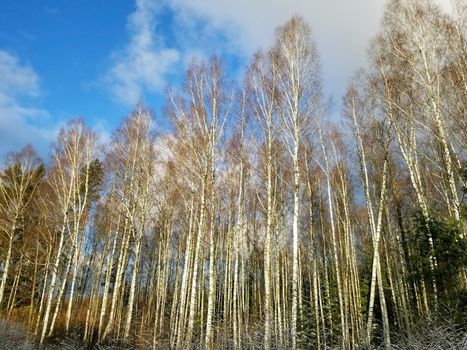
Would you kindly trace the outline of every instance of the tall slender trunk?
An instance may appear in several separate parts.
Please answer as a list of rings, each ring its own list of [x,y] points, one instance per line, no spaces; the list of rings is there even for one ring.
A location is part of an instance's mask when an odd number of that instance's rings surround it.
[[[299,244],[298,239],[299,231],[300,201],[300,177],[298,159],[298,145],[296,143],[293,156],[294,172],[293,197],[294,197],[292,232],[292,323],[291,327],[292,345],[293,350],[297,349],[297,324],[298,302],[299,274]]]
[[[192,339],[193,335],[195,314],[197,310],[196,304],[197,296],[198,268],[201,246],[202,236],[204,229],[205,214],[206,188],[207,172],[203,178],[201,186],[200,212],[199,214],[200,216],[198,226],[198,230],[194,254],[191,290],[190,294],[189,313],[188,323],[186,335],[186,339],[185,343],[187,347],[191,346]]]
[[[72,274],[71,279],[70,292],[68,300],[65,321],[65,328],[66,332],[68,332],[70,323],[72,307],[73,303],[75,286],[77,277],[79,261],[79,257],[78,246],[80,245],[76,245],[72,260]]]
[[[123,240],[119,254],[117,265],[117,269],[113,289],[110,310],[109,317],[102,338],[107,337],[113,329],[114,324],[115,320],[115,314],[117,310],[117,306],[125,268],[126,264],[126,259],[130,237],[128,226],[128,220],[126,217],[123,232]]]
[[[373,309],[375,294],[375,289],[376,281],[378,284],[379,297],[380,301],[383,323],[384,340],[385,346],[388,350],[390,347],[390,343],[389,324],[385,298],[384,291],[381,269],[379,247],[382,225],[382,217],[384,212],[387,183],[387,167],[388,161],[386,156],[385,158],[383,168],[382,180],[380,198],[378,206],[378,213],[375,231],[373,237],[373,262],[372,275],[370,289],[370,299],[368,315],[367,332],[368,343],[369,341],[370,343],[373,318]]]
[[[5,265],[4,265],[2,277],[0,285],[0,310],[2,304],[4,292],[7,280],[9,269],[10,262],[11,258],[13,241],[13,237],[15,229],[15,225],[14,223],[9,238],[8,244],[7,253],[5,260]]]
[[[128,338],[130,334],[131,322],[132,321],[135,295],[136,285],[138,281],[138,274],[140,261],[140,256],[141,244],[143,236],[143,229],[139,229],[137,233],[134,257],[134,265],[131,279],[130,290],[127,312],[126,320],[124,330],[124,336],[123,334],[124,340]]]
[[[98,336],[99,340],[102,340],[103,328],[105,315],[106,315],[109,291],[113,266],[114,257],[117,243],[117,237],[109,237],[112,241],[112,247],[110,253],[110,259],[107,264],[106,271],[102,301],[99,317],[98,332]],[[117,226],[116,230],[118,233],[118,228],[120,221],[120,215],[117,221]]]
[[[49,318],[52,305],[52,301],[55,290],[57,278],[57,272],[59,267],[60,261],[61,256],[64,243],[65,229],[67,217],[65,212],[62,227],[60,233],[59,243],[57,249],[55,260],[52,266],[51,276],[51,280],[48,289],[48,293],[46,305],[44,313],[43,323],[42,328],[40,339],[40,344],[42,344],[45,338],[48,327]]]
[[[325,148],[321,130],[320,131],[320,137],[322,150],[325,162],[325,172],[327,192],[328,202],[328,206],[330,221],[332,245],[334,261],[335,264],[336,278],[338,293],[339,308],[341,332],[341,347],[346,349],[348,344],[348,329],[345,324],[345,317],[344,302],[342,292],[342,283],[341,270],[337,244],[336,227],[334,219],[334,209],[331,182],[331,169],[327,153]]]
[[[186,245],[186,251],[184,261],[184,265],[180,291],[180,299],[178,311],[178,324],[176,327],[177,339],[175,348],[179,349],[181,346],[184,334],[186,323],[187,295],[189,284],[189,280],[191,273],[191,269],[190,269],[192,257],[192,243],[194,227],[195,227],[194,222],[195,213],[194,204],[194,198],[191,204],[189,220],[188,235]]]
[[[73,259],[70,257],[68,260],[64,274],[62,277],[62,282],[60,286],[59,285],[58,295],[56,299],[56,303],[55,308],[52,319],[48,334],[48,336],[52,336],[54,329],[56,320],[61,309],[63,296],[65,292],[66,284],[68,282],[68,278],[71,268]]]
[[[12,291],[9,298],[7,307],[8,313],[8,317],[10,317],[16,302],[16,297],[18,289],[19,282],[21,275],[23,264],[21,257],[18,263],[19,267],[20,268],[18,268],[14,278],[12,289]]]
[[[266,231],[264,253],[264,283],[265,287],[264,300],[264,316],[265,322],[264,345],[265,350],[270,350],[271,334],[271,323],[272,319],[271,308],[271,279],[270,275],[271,267],[271,235],[273,215],[273,208],[272,165],[272,147],[271,132],[269,129],[267,137],[268,141],[267,148],[267,165],[266,163],[267,171],[267,206]]]
[[[72,309],[75,291],[75,286],[77,278],[78,270],[80,259],[81,253],[80,255],[80,250],[82,246],[82,239],[79,237],[80,233],[80,225],[79,221],[81,220],[82,209],[78,219],[78,222],[74,229],[76,241],[74,245],[74,251],[72,261],[72,272],[70,290],[67,307],[66,313],[65,324],[65,329],[68,333],[70,322]]]
[[[212,349],[213,321],[215,310],[216,284],[216,256],[214,234],[214,205],[212,202],[211,207],[210,223],[209,234],[209,273],[209,286],[208,299],[207,312],[206,325],[205,348],[211,350]],[[211,195],[211,201],[213,201],[212,193]],[[212,187],[215,184],[211,183]]]
[[[35,312],[35,298],[37,283],[37,271],[38,267],[39,251],[39,247],[40,246],[36,245],[36,251],[34,264],[34,268],[32,284],[31,297],[30,306],[30,310],[28,320],[28,327],[31,328],[32,324],[33,316],[32,318],[33,312],[34,310]]]

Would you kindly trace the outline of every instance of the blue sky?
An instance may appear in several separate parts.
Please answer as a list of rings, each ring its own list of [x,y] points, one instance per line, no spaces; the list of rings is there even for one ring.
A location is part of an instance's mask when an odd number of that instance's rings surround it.
[[[161,113],[165,86],[178,84],[193,57],[206,58],[215,53],[225,58],[230,78],[239,80],[251,54],[259,48],[267,49],[272,42],[275,28],[294,14],[302,15],[311,23],[321,56],[324,84],[327,93],[333,97],[337,115],[340,100],[348,80],[354,71],[365,63],[365,52],[369,39],[376,34],[384,6],[384,0],[195,0],[130,0],[112,1],[73,0],[65,1],[1,0],[0,5],[0,158],[9,150],[18,150],[30,142],[45,158],[50,143],[67,120],[81,116],[106,139],[140,98],[155,112],[161,129],[165,124]],[[448,9],[449,0],[437,0],[441,5]]]

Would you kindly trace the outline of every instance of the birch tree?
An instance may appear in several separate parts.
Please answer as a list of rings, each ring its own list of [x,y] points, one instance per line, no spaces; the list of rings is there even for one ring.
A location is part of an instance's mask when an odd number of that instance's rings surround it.
[[[283,123],[283,140],[292,159],[293,167],[293,180],[292,191],[294,200],[293,209],[292,242],[292,322],[291,326],[292,348],[297,349],[297,334],[299,267],[299,256],[300,214],[301,188],[299,156],[301,150],[304,137],[309,130],[312,118],[316,116],[320,106],[321,92],[319,72],[319,62],[317,50],[312,40],[310,27],[301,17],[294,17],[276,31],[276,41],[272,50],[272,58],[278,72],[277,86],[280,96],[279,114]]]
[[[95,147],[94,149],[95,136],[84,124],[82,120],[72,122],[60,132],[54,151],[54,164],[49,178],[49,182],[55,198],[58,212],[60,216],[52,219],[52,230],[58,231],[57,245],[55,249],[55,255],[51,269],[46,305],[44,311],[40,341],[42,343],[49,329],[53,330],[55,315],[49,325],[50,314],[56,291],[59,296],[54,314],[57,315],[60,305],[60,296],[63,292],[64,286],[56,290],[60,264],[66,249],[70,252],[68,266],[65,270],[62,278],[66,280],[72,264],[73,256],[80,248],[78,244],[79,225],[83,223],[83,216],[86,205],[83,201],[80,192],[80,188],[83,184],[81,175],[82,169],[88,169],[94,158]],[[71,239],[72,247],[68,249],[68,243]],[[87,192],[84,197],[87,202]]]
[[[119,302],[119,298],[126,269],[130,266],[130,277],[129,296],[124,325],[123,338],[129,338],[134,306],[140,266],[141,247],[144,236],[150,228],[149,219],[149,214],[151,210],[151,188],[155,170],[155,163],[156,151],[154,145],[154,136],[151,125],[152,121],[150,112],[142,105],[138,105],[132,113],[123,123],[121,127],[114,136],[112,147],[112,151],[109,155],[109,166],[113,176],[118,185],[116,194],[120,214],[123,219],[123,226],[119,226],[123,232],[112,296],[109,318],[104,333],[104,337],[112,331],[115,319],[115,308]]]
[[[230,97],[226,94],[224,86],[225,82],[221,63],[218,58],[214,58],[207,64],[193,64],[188,71],[185,86],[186,88],[182,95],[176,96],[169,92],[170,105],[168,115],[176,130],[178,153],[181,157],[181,165],[183,170],[188,172],[195,177],[193,188],[199,195],[199,216],[197,224],[198,228],[194,252],[189,307],[189,314],[187,330],[185,341],[188,345],[192,342],[195,315],[197,311],[196,300],[199,267],[202,243],[208,230],[209,262],[209,282],[205,340],[203,345],[207,348],[212,349],[213,321],[215,309],[216,284],[214,209],[214,192],[216,168],[219,160],[218,144],[223,134],[223,129],[230,110]]]

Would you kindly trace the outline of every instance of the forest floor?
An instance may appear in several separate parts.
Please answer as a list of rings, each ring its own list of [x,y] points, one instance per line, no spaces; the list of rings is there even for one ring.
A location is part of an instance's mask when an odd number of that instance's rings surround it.
[[[432,322],[428,321],[414,327],[413,331],[410,337],[401,337],[394,333],[392,349],[395,350],[467,350],[467,330],[464,328],[457,327],[445,322]],[[8,321],[0,320],[0,350],[124,350],[135,349],[134,345],[115,344],[115,343],[90,345],[82,343],[80,335],[76,334],[57,336],[47,340],[46,344],[42,347],[28,337],[27,331],[22,325]],[[383,345],[370,348],[372,349],[383,349]],[[143,345],[137,349],[147,349]],[[338,349],[334,347],[331,349]]]

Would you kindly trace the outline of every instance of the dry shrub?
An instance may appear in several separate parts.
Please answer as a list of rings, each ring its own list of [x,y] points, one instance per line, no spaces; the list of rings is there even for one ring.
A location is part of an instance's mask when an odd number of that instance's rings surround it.
[[[0,320],[0,349],[7,350],[32,350],[36,349],[33,342],[32,342],[27,339],[27,330],[19,324],[4,320]]]
[[[431,321],[429,320],[415,325],[410,335],[395,339],[393,348],[399,350],[467,350],[467,330],[448,321],[444,320]]]

